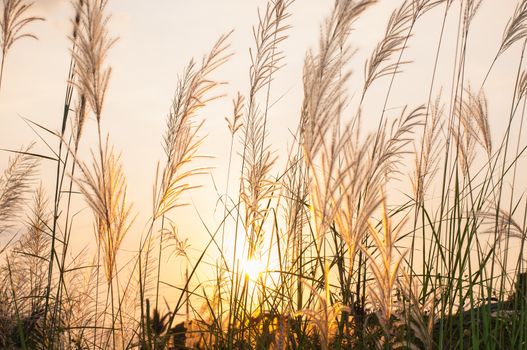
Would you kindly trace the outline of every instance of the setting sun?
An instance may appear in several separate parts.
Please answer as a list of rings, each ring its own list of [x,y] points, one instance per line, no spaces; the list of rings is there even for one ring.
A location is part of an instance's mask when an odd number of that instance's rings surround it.
[[[252,281],[257,281],[260,276],[266,269],[265,262],[264,264],[261,260],[255,259],[251,259],[247,261],[244,264],[242,268],[244,272],[245,275]]]

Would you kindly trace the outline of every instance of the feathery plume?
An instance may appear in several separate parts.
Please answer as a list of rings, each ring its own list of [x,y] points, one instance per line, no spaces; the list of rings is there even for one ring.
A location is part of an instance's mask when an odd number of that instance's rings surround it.
[[[32,22],[44,20],[44,18],[36,16],[27,16],[26,14],[35,2],[29,2],[22,0],[3,0],[1,6],[2,13],[0,17],[0,29],[1,33],[0,40],[1,40],[0,45],[2,50],[2,54],[0,70],[0,89],[1,87],[5,61],[5,60],[9,51],[15,42],[24,38],[30,38],[37,39],[37,36],[31,33],[23,32],[26,26]]]
[[[2,15],[0,18],[0,28],[2,32],[1,41],[2,53],[4,57],[15,42],[23,38],[30,38],[37,39],[37,36],[31,33],[21,33],[25,26],[34,21],[44,20],[44,18],[35,16],[25,16],[26,12],[31,8],[34,2],[27,2],[23,0],[2,0]]]
[[[253,28],[253,35],[256,47],[250,49],[251,65],[249,74],[250,78],[250,89],[247,110],[242,129],[242,144],[243,148],[242,177],[240,191],[240,198],[245,208],[245,216],[243,222],[249,245],[248,256],[250,260],[260,247],[263,239],[262,230],[262,225],[268,212],[264,201],[271,198],[277,185],[269,174],[276,159],[265,142],[270,84],[275,74],[282,66],[283,55],[279,48],[279,44],[288,38],[286,32],[290,27],[285,21],[291,16],[288,10],[293,0],[272,0],[267,3],[265,13],[258,12],[258,25]],[[263,110],[259,110],[257,103],[257,93],[265,86],[267,86],[267,100]]]
[[[128,232],[132,223],[131,217],[131,206],[127,203],[126,192],[126,179],[119,158],[110,147],[107,140],[106,145],[102,150],[102,163],[92,152],[93,162],[91,170],[85,163],[79,162],[79,167],[82,173],[82,178],[76,181],[84,197],[95,216],[95,226],[97,242],[102,249],[107,282],[111,282],[116,270],[116,257],[122,241]]]
[[[30,190],[36,170],[38,162],[35,157],[28,153],[33,145],[21,150],[13,157],[9,161],[6,169],[0,178],[0,234],[4,232],[10,228],[12,223],[17,217],[27,195]]]
[[[415,9],[414,0],[406,0],[403,4],[392,13],[387,26],[384,38],[378,43],[371,56],[366,62],[365,67],[365,76],[364,91],[368,89],[374,81],[384,76],[395,74],[400,71],[400,66],[410,62],[406,61],[393,63],[383,65],[389,61],[393,54],[399,52],[405,48],[406,39],[413,20],[415,19],[414,12]]]
[[[154,187],[154,208],[153,219],[158,218],[177,206],[182,205],[178,202],[180,194],[193,187],[185,181],[192,176],[202,173],[205,168],[197,168],[185,171],[184,166],[190,163],[196,156],[203,139],[196,136],[202,123],[195,124],[195,119],[199,110],[219,96],[209,96],[210,92],[221,84],[209,78],[210,74],[226,62],[230,56],[226,51],[228,47],[227,41],[231,33],[221,36],[208,55],[203,58],[201,66],[196,69],[194,61],[190,62],[183,76],[178,84],[170,112],[167,118],[167,129],[163,141],[163,146],[167,160],[161,174],[156,174],[159,184]]]
[[[442,128],[442,120],[444,112],[444,106],[440,105],[439,96],[431,107],[431,116],[430,123],[427,127],[421,141],[421,146],[420,150],[415,150],[414,166],[414,173],[411,179],[415,197],[417,203],[422,203],[424,196],[438,169],[438,163],[442,146],[440,142],[440,131]]]
[[[492,152],[492,143],[489,124],[488,122],[487,101],[483,91],[475,95],[468,87],[465,91],[467,97],[460,102],[456,103],[455,115],[458,120],[458,125],[452,125],[450,131],[454,138],[458,146],[459,154],[459,163],[463,171],[467,171],[471,165],[475,157],[475,147],[477,143],[481,145],[490,159]]]
[[[98,123],[100,123],[104,101],[111,73],[111,68],[106,66],[105,63],[109,50],[115,43],[117,39],[109,37],[108,28],[109,16],[105,14],[107,2],[106,0],[80,0],[74,3],[75,9],[77,14],[73,22],[75,30],[71,40],[76,46],[72,54],[74,59],[76,79],[74,83],[78,88],[80,96],[86,99],[86,103],[95,115]],[[81,130],[82,123],[80,121],[78,134]]]
[[[304,97],[302,106],[300,126],[301,134],[301,142],[306,163],[310,172],[311,181],[310,188],[311,205],[317,234],[317,239],[321,240],[333,220],[342,196],[336,196],[347,175],[347,170],[340,167],[338,158],[351,136],[348,129],[339,136],[337,121],[346,100],[344,90],[345,83],[349,78],[351,73],[345,70],[345,64],[351,56],[351,49],[346,42],[355,20],[370,6],[376,2],[369,0],[362,1],[337,1],[331,15],[327,20],[321,34],[318,54],[308,52],[305,60],[303,81],[304,85]]]
[[[502,42],[499,50],[497,55],[500,55],[507,50],[516,42],[520,40],[524,40],[527,36],[527,1],[523,0],[517,5],[512,18],[508,22],[504,31],[502,38]]]
[[[351,73],[345,69],[345,64],[351,56],[351,49],[346,42],[355,20],[370,6],[376,2],[375,0],[365,0],[361,1],[337,1],[331,15],[326,21],[321,33],[318,53],[308,52],[305,59],[303,74],[304,95],[301,113],[301,141],[308,160],[314,160],[331,127],[340,113],[346,100],[344,86]]]
[[[237,96],[233,101],[233,109],[232,120],[226,117],[224,118],[227,122],[229,130],[233,136],[235,135],[239,129],[243,126],[241,119],[242,118],[245,99],[239,92]]]

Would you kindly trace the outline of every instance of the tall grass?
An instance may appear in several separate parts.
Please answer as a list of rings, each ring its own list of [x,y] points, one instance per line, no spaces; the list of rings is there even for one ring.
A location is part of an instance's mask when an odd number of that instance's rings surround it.
[[[210,171],[202,151],[205,107],[225,97],[214,74],[229,61],[231,33],[223,34],[200,61],[191,60],[178,78],[161,139],[163,157],[154,170],[151,210],[142,230],[135,224],[136,212],[127,194],[126,173],[105,129],[105,104],[112,71],[106,59],[117,41],[109,30],[108,0],[78,0],[73,2],[71,57],[59,130],[26,121],[43,141],[43,134],[54,136],[57,147],[46,144],[54,156],[33,153],[30,147],[15,152],[0,179],[0,234],[9,238],[0,251],[0,347],[10,349],[448,349],[527,349],[525,243],[527,232],[527,204],[521,170],[526,166],[524,124],[527,89],[525,65],[527,2],[520,0],[478,85],[468,82],[470,44],[479,39],[473,24],[485,2],[472,0],[403,0],[391,13],[385,31],[364,63],[364,75],[354,91],[355,29],[362,17],[376,14],[377,0],[337,0],[321,27],[318,45],[305,55],[298,121],[285,160],[272,144],[275,82],[287,60],[283,48],[292,29],[289,23],[300,1],[270,0],[257,13],[248,68],[248,89],[233,96],[232,115],[225,119],[228,133],[225,187],[217,189],[221,220],[209,227],[200,209],[195,219],[209,237],[196,254],[179,230],[178,208],[188,203],[183,195],[196,188]],[[496,135],[491,108],[496,99],[485,91],[497,62],[515,47],[522,48],[513,62],[516,74],[506,81],[513,90],[509,105],[499,106],[504,132]],[[409,55],[415,33],[426,24],[438,30],[429,79],[407,82],[403,70],[412,66]],[[27,35],[19,31],[40,17],[25,16],[31,3],[3,0],[1,86],[5,56],[15,41]],[[55,164],[54,193],[49,200],[41,187],[35,191],[33,203],[24,221],[25,204],[35,185],[38,158]],[[92,213],[95,248],[76,252],[71,243],[82,233],[74,224],[78,214]],[[411,91],[405,83],[421,87],[428,99],[415,106],[404,100],[393,106],[397,93]],[[98,135],[89,160],[81,159],[83,130],[92,122]],[[453,62],[447,84],[437,75],[441,60]],[[166,262],[173,258],[184,273],[176,284]],[[133,252],[122,251],[123,240],[140,236]],[[73,199],[78,193],[89,210],[77,212]],[[435,11],[440,23],[422,20]],[[447,41],[455,42],[455,50],[445,50]],[[211,281],[202,278],[206,271],[214,273]]]

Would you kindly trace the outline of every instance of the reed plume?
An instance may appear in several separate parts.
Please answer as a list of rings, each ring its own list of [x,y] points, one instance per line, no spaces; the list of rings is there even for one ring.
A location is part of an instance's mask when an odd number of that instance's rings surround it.
[[[527,239],[527,230],[524,223],[519,222],[514,218],[514,214],[503,208],[491,208],[490,211],[480,213],[479,215],[484,219],[488,220],[491,226],[484,232],[490,234],[497,230],[498,232],[498,238],[503,241],[507,240],[509,238],[515,238],[521,241]]]
[[[478,143],[485,151],[489,160],[492,155],[492,143],[488,118],[487,101],[482,89],[476,96],[468,87],[465,91],[467,96],[461,101],[456,104],[455,115],[458,121],[458,125],[452,125],[451,130],[452,135],[458,146],[459,156],[459,163],[463,171],[468,171],[475,157],[475,147]]]
[[[284,57],[277,45],[287,38],[286,31],[291,27],[284,23],[290,16],[288,9],[295,0],[272,0],[267,3],[266,10],[264,14],[258,11],[258,24],[256,28],[253,27],[253,37],[256,44],[255,50],[250,49],[251,62],[250,75],[250,85],[249,100],[253,99],[257,92],[270,83],[275,72],[281,68],[281,63]]]
[[[301,142],[306,163],[309,169],[312,180],[310,187],[311,207],[313,211],[317,236],[320,241],[332,222],[340,201],[339,196],[335,196],[343,183],[347,173],[346,169],[339,169],[338,158],[349,136],[345,130],[344,136],[339,137],[336,123],[346,101],[344,89],[345,83],[350,78],[350,72],[345,70],[345,64],[351,56],[351,49],[346,42],[355,20],[370,6],[376,1],[356,1],[337,2],[331,15],[327,20],[321,34],[319,51],[316,55],[311,52],[307,54],[304,65],[304,97],[301,112]]]
[[[27,270],[26,277],[29,281],[29,288],[28,295],[39,296],[39,298],[31,299],[32,302],[37,302],[40,307],[47,282],[46,277],[47,260],[49,256],[50,243],[49,230],[50,216],[47,208],[48,204],[43,188],[39,187],[35,192],[31,212],[27,219],[26,231],[19,239],[13,252],[24,258],[24,264]],[[33,305],[32,309],[36,309],[38,305]]]
[[[123,240],[129,231],[133,221],[131,217],[131,206],[127,201],[127,190],[126,179],[120,161],[120,156],[115,154],[114,150],[109,146],[108,137],[104,147],[101,143],[98,156],[92,152],[92,165],[90,169],[83,161],[76,160],[82,175],[80,179],[75,180],[85,200],[92,211],[95,219],[95,233],[97,245],[97,260],[102,259],[108,290],[106,302],[111,301],[111,321],[112,329],[119,320],[119,327],[106,337],[100,337],[101,344],[104,344],[104,339],[108,339],[105,346],[110,346],[110,338],[113,347],[117,346],[118,338],[123,342],[123,317],[121,307],[121,300],[119,278],[117,263],[117,255]],[[98,298],[99,279],[97,272],[96,291],[96,298]],[[118,302],[118,309],[115,308],[115,298]]]
[[[393,76],[401,71],[401,66],[412,62],[410,61],[401,61],[401,57],[402,53],[405,49],[412,30],[419,17],[441,4],[446,2],[448,8],[451,4],[451,0],[405,0],[401,5],[392,12],[383,39],[378,43],[371,56],[366,62],[364,70],[365,74],[365,81],[363,91],[363,95],[376,79],[389,75]],[[399,59],[395,62],[389,63],[395,53],[400,53]]]
[[[267,212],[265,201],[273,196],[277,183],[270,178],[270,173],[275,160],[268,147],[262,148],[263,140],[263,123],[252,120],[247,125],[244,131],[248,149],[245,156],[245,165],[242,191],[241,189],[240,197],[245,206],[245,217],[243,222],[249,245],[249,257],[253,256],[261,245],[263,237],[262,232],[262,226],[268,211]]]
[[[37,39],[36,35],[30,32],[24,32],[25,27],[32,22],[44,20],[44,18],[36,16],[28,16],[27,13],[35,2],[28,2],[24,0],[3,0],[1,5],[2,13],[0,19],[1,41],[0,45],[2,50],[2,56],[0,66],[0,90],[1,88],[5,61],[8,53],[14,43],[23,38],[30,38]]]
[[[155,174],[158,181],[154,187],[154,209],[153,216],[154,220],[160,217],[181,204],[178,201],[182,193],[193,187],[187,183],[190,177],[203,173],[206,168],[196,168],[185,170],[186,166],[197,156],[197,152],[203,140],[198,134],[202,124],[195,121],[199,111],[208,103],[220,96],[209,94],[222,83],[210,79],[210,74],[226,62],[231,55],[226,52],[229,46],[227,42],[231,33],[220,37],[211,50],[202,60],[201,64],[198,68],[193,60],[189,64],[178,84],[169,115],[167,119],[167,128],[163,140],[163,145],[166,157],[166,163],[160,174]]]
[[[127,193],[126,179],[120,162],[120,158],[109,145],[107,140],[102,152],[103,160],[102,164],[92,152],[93,159],[91,168],[83,162],[79,162],[79,167],[82,173],[82,178],[76,181],[84,197],[95,217],[95,226],[97,243],[102,247],[105,271],[108,285],[115,276],[117,253],[124,238],[128,232],[132,223],[131,212],[131,206],[127,202],[126,191]]]
[[[86,103],[95,115],[98,123],[100,123],[104,101],[111,73],[111,68],[105,65],[109,49],[114,45],[117,39],[109,37],[108,26],[109,16],[105,14],[108,0],[79,0],[74,3],[76,15],[73,24],[75,29],[71,40],[76,45],[72,53],[74,59],[76,79],[74,83],[78,88],[82,97],[86,99]],[[82,129],[83,118],[78,123],[79,135]]]
[[[517,93],[517,100],[519,101],[527,95],[527,73],[526,71],[522,71],[516,85]]]
[[[334,219],[335,226],[340,235],[344,240],[348,248],[347,254],[349,261],[347,269],[350,278],[356,274],[355,265],[356,255],[360,248],[361,243],[367,234],[369,229],[368,223],[373,212],[377,209],[380,202],[373,186],[378,184],[372,184],[363,180],[368,178],[372,170],[372,164],[369,160],[369,154],[372,143],[372,136],[365,139],[363,143],[358,144],[350,138],[345,144],[342,153],[342,166],[346,169],[347,173],[345,180],[337,189],[342,198]]]
[[[513,15],[509,20],[503,33],[502,40],[499,50],[497,55],[500,55],[510,48],[512,45],[518,41],[523,40],[527,37],[527,1],[521,0],[517,5]]]
[[[412,25],[412,22],[415,18],[415,0],[407,0],[391,14],[383,39],[378,43],[371,56],[366,62],[364,70],[365,74],[365,79],[363,91],[367,90],[372,84],[376,80],[384,76],[396,74],[400,71],[402,65],[409,63],[409,61],[405,61],[393,63],[388,63],[394,54],[399,52],[405,48],[408,33]]]
[[[378,190],[382,189],[379,185],[383,182],[393,178],[400,173],[399,169],[404,155],[408,153],[407,146],[413,141],[412,136],[417,126],[422,125],[425,112],[424,106],[419,106],[409,110],[406,105],[402,111],[400,117],[395,119],[389,124],[385,121],[377,133],[376,138],[376,142],[370,152],[372,152],[371,157],[372,161],[371,172],[367,179],[369,185],[373,188]]]
[[[355,255],[362,239],[366,237],[366,233],[370,230],[368,222],[371,215],[382,201],[382,197],[379,196],[386,184],[400,173],[399,169],[405,155],[409,152],[406,148],[411,142],[415,127],[421,124],[424,111],[424,107],[421,106],[409,111],[405,106],[399,118],[394,119],[390,125],[385,121],[381,129],[365,138],[362,143],[356,143],[350,136],[345,144],[343,156],[345,166],[343,167],[348,172],[345,179],[338,189],[344,199],[340,203],[335,222],[340,232],[348,245],[350,262],[350,274],[353,273]]]
[[[42,350],[49,340],[46,336],[43,311],[47,286],[47,267],[50,247],[49,228],[50,217],[46,208],[47,204],[42,187],[35,191],[30,211],[27,215],[22,233],[15,242],[13,247],[6,256],[6,266],[2,266],[0,273],[2,282],[6,286],[10,286],[13,297],[9,308],[13,308],[17,317],[24,320],[24,336],[19,335],[15,338],[0,340],[0,346],[8,348],[18,341],[25,341],[28,347]],[[15,331],[17,322],[15,319],[13,325]],[[4,290],[0,290],[0,294],[4,293]]]
[[[304,95],[301,113],[301,140],[308,161],[313,161],[324,141],[345,103],[345,84],[351,73],[345,69],[345,63],[350,59],[351,49],[346,42],[354,22],[369,6],[373,5],[377,1],[369,0],[367,1],[337,1],[331,15],[326,21],[321,33],[318,51],[316,54],[310,50],[307,54],[304,63],[303,77]]]
[[[487,103],[487,99],[483,90],[480,90],[478,94],[473,93],[470,89],[466,89],[467,97],[463,102],[462,109],[466,110],[460,113],[466,119],[472,119],[475,125],[471,128],[477,141],[487,154],[490,159],[492,152],[492,139],[490,129]],[[463,122],[465,125],[469,125],[468,120]]]
[[[278,45],[288,38],[286,32],[290,27],[285,21],[290,17],[289,8],[294,1],[288,0],[272,0],[267,3],[265,13],[258,12],[258,25],[253,28],[253,35],[256,48],[250,49],[251,63],[249,75],[250,88],[247,109],[242,128],[242,177],[240,187],[240,199],[246,208],[243,223],[249,245],[248,252],[249,260],[258,252],[263,240],[262,228],[267,212],[265,201],[270,199],[273,194],[278,183],[271,178],[270,172],[276,159],[265,141],[267,134],[266,130],[270,95],[270,86],[274,75],[282,66],[283,55]],[[257,94],[263,87],[267,87],[265,93],[265,103],[263,109],[258,108]]]
[[[141,308],[141,322],[144,322],[143,300],[150,285],[151,280],[147,279],[148,275],[152,276],[150,269],[156,265],[151,265],[152,261],[153,238],[152,234],[156,220],[162,217],[157,272],[156,305],[157,309],[161,270],[161,258],[163,247],[163,236],[165,216],[173,209],[184,204],[180,202],[180,198],[183,193],[194,187],[189,182],[192,177],[206,172],[207,168],[203,167],[188,168],[195,158],[199,158],[198,151],[204,139],[198,135],[203,122],[196,122],[199,113],[204,106],[221,96],[212,94],[222,83],[214,80],[210,77],[213,72],[228,61],[231,55],[227,52],[229,47],[228,41],[231,33],[221,36],[213,46],[210,52],[202,58],[200,66],[191,60],[179,80],[169,113],[166,120],[166,130],[163,139],[163,146],[166,159],[164,166],[161,171],[159,162],[156,171],[156,178],[153,190],[153,208],[150,228],[145,239],[141,244],[139,259],[140,264],[139,269]],[[186,305],[189,303],[187,290]],[[174,318],[172,316],[169,323],[172,324]]]
[[[232,135],[233,136],[238,132],[243,125],[242,119],[244,106],[245,106],[245,98],[238,92],[236,98],[232,100],[233,108],[232,119],[225,117],[226,123],[227,121],[228,128]]]
[[[431,184],[438,170],[438,164],[442,148],[442,144],[440,139],[441,131],[443,127],[444,107],[440,101],[439,95],[435,102],[430,109],[430,118],[428,124],[420,142],[421,146],[419,150],[415,150],[414,167],[414,173],[411,179],[416,203],[423,203],[424,195]]]
[[[6,232],[12,225],[18,216],[27,195],[30,191],[34,178],[38,162],[34,156],[29,153],[32,145],[16,153],[9,161],[7,167],[0,178],[0,234]]]

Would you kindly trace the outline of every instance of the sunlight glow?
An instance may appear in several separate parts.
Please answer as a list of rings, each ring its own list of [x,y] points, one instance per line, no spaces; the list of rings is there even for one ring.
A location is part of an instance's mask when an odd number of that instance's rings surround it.
[[[244,266],[242,268],[244,272],[244,273],[250,280],[255,281],[258,279],[261,273],[265,272],[266,268],[265,263],[259,260],[255,259],[251,259],[245,262],[244,261]]]

